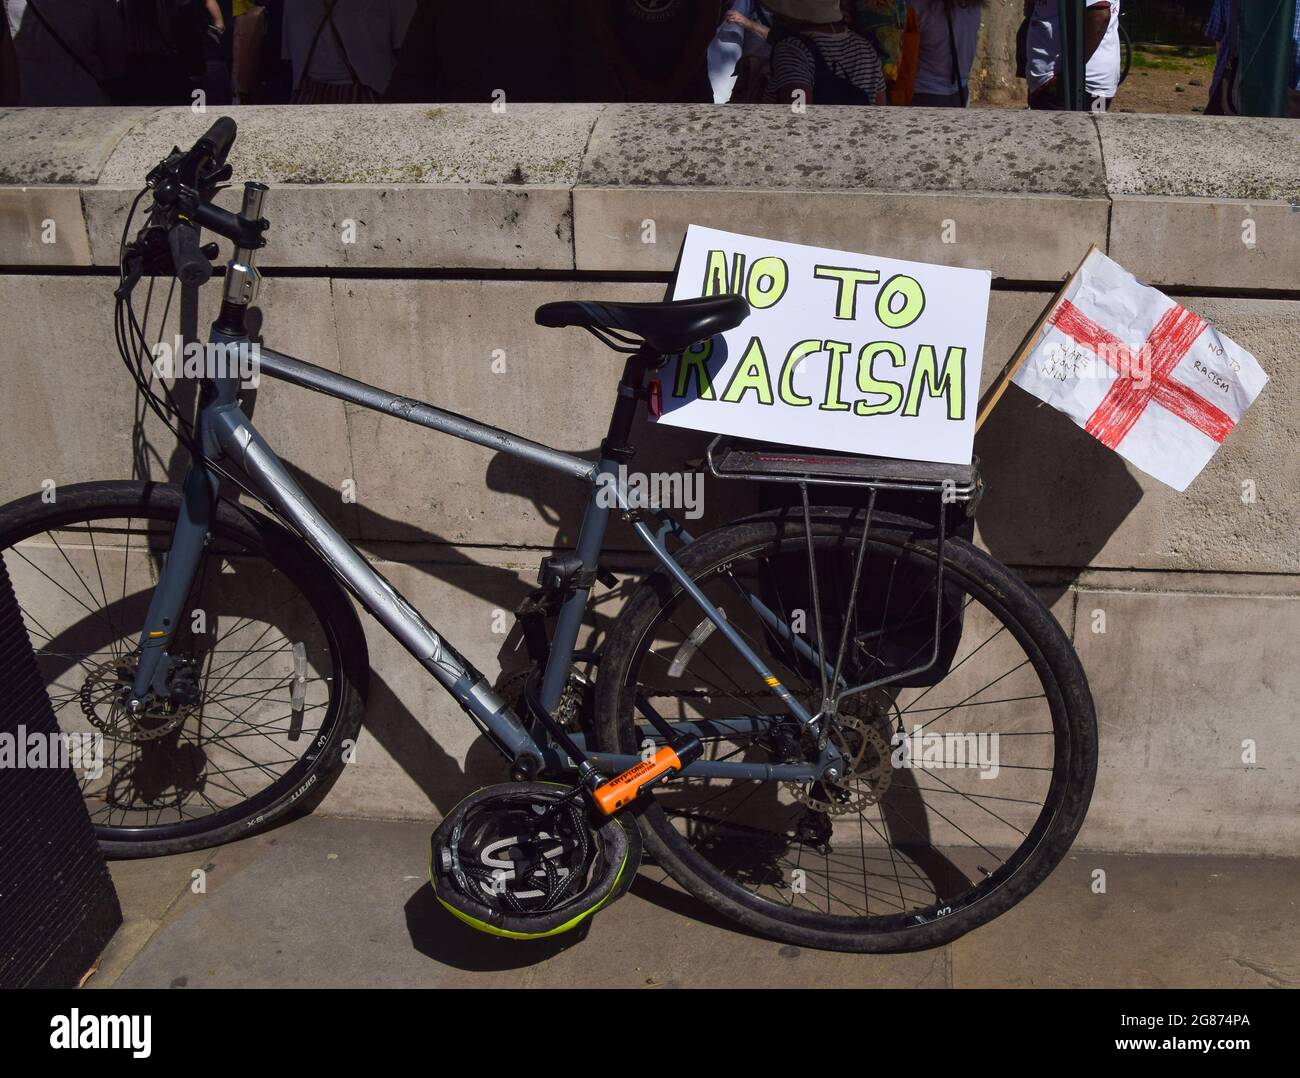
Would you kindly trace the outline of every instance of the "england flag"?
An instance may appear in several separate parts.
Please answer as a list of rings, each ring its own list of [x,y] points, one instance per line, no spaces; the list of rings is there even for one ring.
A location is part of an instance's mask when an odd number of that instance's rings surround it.
[[[1093,249],[1057,300],[1011,381],[1068,416],[1090,434],[1148,474],[1182,492],[1198,475],[1267,383],[1267,377],[1252,355],[1166,295],[1140,282],[1100,251]]]

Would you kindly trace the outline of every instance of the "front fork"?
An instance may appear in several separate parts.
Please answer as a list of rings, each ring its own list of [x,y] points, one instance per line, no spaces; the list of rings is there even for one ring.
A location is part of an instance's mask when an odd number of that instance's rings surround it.
[[[206,543],[217,496],[219,480],[200,460],[191,463],[185,479],[180,513],[172,535],[172,540],[153,594],[137,648],[138,662],[127,706],[128,713],[136,714],[144,710],[150,697],[166,696],[171,665],[168,649],[185,614],[184,605],[192,587]]]
[[[129,714],[139,714],[147,708],[150,698],[166,697],[172,663],[168,649],[174,638],[203,553],[216,505],[220,479],[200,455],[193,459],[184,482],[182,507],[137,647],[138,661],[126,707]],[[235,248],[225,270],[221,315],[209,338],[213,345],[248,344],[243,314],[254,301],[260,276],[254,266],[255,251],[248,248]],[[205,381],[195,443],[203,453],[220,452],[204,419],[210,407],[236,401],[239,377],[221,377]],[[240,216],[252,221],[260,220],[266,185],[249,181],[245,186]]]

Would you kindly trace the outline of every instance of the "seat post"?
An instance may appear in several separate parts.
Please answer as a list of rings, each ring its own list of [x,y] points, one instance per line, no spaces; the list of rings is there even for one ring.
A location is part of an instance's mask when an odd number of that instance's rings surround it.
[[[642,397],[646,372],[659,364],[660,355],[646,345],[642,345],[637,351],[628,356],[618,387],[617,395],[607,434],[601,445],[601,457],[623,463],[629,461],[636,450],[629,442],[638,402]]]

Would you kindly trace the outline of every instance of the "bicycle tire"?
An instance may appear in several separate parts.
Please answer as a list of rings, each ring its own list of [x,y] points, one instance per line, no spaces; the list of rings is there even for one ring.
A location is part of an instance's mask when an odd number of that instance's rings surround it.
[[[634,807],[648,853],[684,888],[712,908],[753,932],[792,944],[830,950],[883,953],[942,946],[1004,912],[1033,891],[1062,859],[1081,826],[1092,793],[1097,759],[1095,714],[1086,678],[1069,639],[1044,603],[1010,570],[964,540],[945,541],[945,572],[978,593],[1022,645],[1028,644],[1052,711],[1057,738],[1069,745],[1061,791],[1035,843],[998,887],[948,914],[879,930],[866,923],[784,909],[756,896],[719,871],[678,832],[660,803],[671,782]],[[607,751],[638,751],[632,704],[638,664],[655,619],[682,594],[663,574],[655,574],[633,592],[610,633],[598,672],[595,721],[596,741]],[[804,536],[803,518],[792,521],[788,513],[778,512],[751,517],[713,530],[677,552],[678,561],[696,583],[749,551]],[[870,544],[934,555],[933,534],[896,523],[870,529]],[[819,536],[845,534],[856,543],[853,510],[814,509],[814,532]]]
[[[295,812],[305,812],[317,803],[343,769],[345,742],[355,742],[361,725],[369,668],[365,637],[353,606],[324,563],[302,539],[265,515],[223,499],[218,502],[209,534],[239,544],[252,555],[262,557],[300,593],[319,622],[328,644],[332,670],[325,713],[303,750],[302,757],[281,776],[253,796],[205,816],[167,826],[127,827],[95,824],[100,847],[112,858],[133,858],[178,853],[213,846],[252,834]],[[32,495],[0,507],[0,558],[26,539],[54,530],[101,520],[138,519],[159,522],[168,528],[175,522],[184,495],[176,485],[131,481],[88,482],[58,488],[55,502],[48,505],[40,495]]]

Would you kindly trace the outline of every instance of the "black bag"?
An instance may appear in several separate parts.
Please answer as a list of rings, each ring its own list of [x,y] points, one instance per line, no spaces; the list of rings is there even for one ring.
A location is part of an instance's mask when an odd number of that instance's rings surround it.
[[[853,612],[859,633],[851,633],[852,664],[873,657],[866,674],[872,679],[900,675],[928,661],[934,647],[936,602],[941,604],[938,653],[933,665],[890,683],[894,688],[933,686],[946,678],[963,634],[965,601],[962,590],[946,578],[939,600],[934,568],[908,561],[889,568],[872,563],[865,566]],[[807,553],[793,550],[770,558],[772,573],[766,576],[759,594],[772,611],[805,610],[809,640],[816,640]],[[938,525],[934,495],[885,490],[878,493],[873,527],[897,527],[933,539]],[[816,561],[819,591],[845,596],[851,583],[857,544],[848,544],[841,548],[817,550]],[[759,483],[759,505],[763,511],[779,510],[802,527],[802,496],[791,483]],[[840,487],[812,487],[809,501],[816,505],[866,507],[866,490]],[[957,504],[945,508],[946,537],[974,540],[974,520]],[[822,628],[829,651],[837,647],[843,623],[836,603],[827,603]],[[802,675],[813,681],[816,669],[790,657]],[[769,634],[769,644],[776,654],[786,654],[785,644]]]

